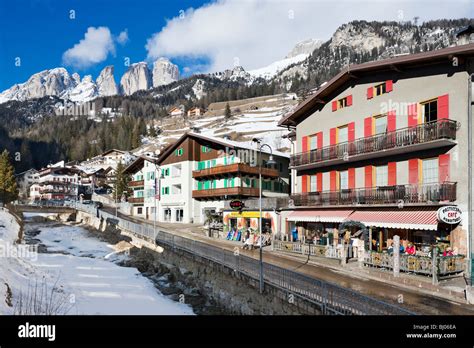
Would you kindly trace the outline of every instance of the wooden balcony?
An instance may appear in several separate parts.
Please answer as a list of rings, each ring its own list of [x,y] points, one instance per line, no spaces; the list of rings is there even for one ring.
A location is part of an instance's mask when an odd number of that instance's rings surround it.
[[[213,189],[197,190],[193,190],[192,197],[196,199],[223,199],[226,197],[232,196],[253,197],[259,197],[259,188],[234,187],[232,188],[221,188]]]
[[[138,181],[130,181],[128,184],[129,187],[135,187],[133,188],[140,187],[144,187],[144,180],[140,180]]]
[[[144,197],[130,197],[129,199],[128,197],[128,202],[132,204],[143,204],[144,202]]]
[[[257,176],[259,175],[259,167],[253,167],[245,163],[235,163],[237,164],[222,165],[211,168],[200,170],[195,170],[192,174],[194,179],[207,178],[214,178],[234,176],[244,175]],[[278,178],[279,174],[278,170],[274,169],[266,168],[262,167],[262,177],[273,178]]]
[[[290,168],[294,168],[299,170],[317,168],[379,157],[383,157],[405,153],[411,151],[421,151],[429,149],[451,145],[456,143],[456,132],[459,126],[458,122],[447,119],[443,119],[432,122],[426,123],[413,127],[399,129],[395,131],[357,139],[350,142],[346,142],[292,155],[290,161]]]
[[[294,206],[336,206],[365,205],[404,204],[439,204],[445,202],[451,202],[456,200],[456,189],[457,185],[454,181],[436,184],[402,185],[380,187],[351,189],[347,190],[304,193],[291,195]]]

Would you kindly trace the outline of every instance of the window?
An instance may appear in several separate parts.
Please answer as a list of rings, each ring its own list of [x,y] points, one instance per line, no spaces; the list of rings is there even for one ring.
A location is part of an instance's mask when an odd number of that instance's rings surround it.
[[[375,176],[376,174],[375,182],[375,186],[381,187],[382,186],[388,186],[388,165],[383,165],[385,166],[376,166],[375,169]]]
[[[348,141],[348,128],[347,126],[343,126],[343,127],[338,128],[338,143],[343,143]]]
[[[346,98],[339,99],[337,102],[337,109],[339,109],[343,108],[347,106],[349,106],[348,99],[348,97],[344,97]]]
[[[180,184],[176,184],[178,185],[173,185],[172,188],[172,194],[180,194],[182,193],[181,186]]]
[[[312,175],[311,177],[310,175],[310,191],[312,192],[316,192],[317,190],[317,179],[316,175]]]
[[[137,208],[137,214],[140,214],[140,216],[143,212],[143,208]]]
[[[201,152],[204,153],[211,152],[211,148],[205,145],[202,145],[201,148]]]
[[[345,171],[340,171],[339,174],[339,186],[340,190],[346,190],[349,188],[348,181],[348,172],[347,170]]]
[[[162,187],[162,195],[169,195],[169,187]]]
[[[386,133],[387,129],[387,116],[385,115],[381,116],[379,116],[375,117],[375,134],[382,134]]]
[[[425,123],[428,122],[436,121],[437,119],[438,100],[433,100],[421,104],[421,108],[423,120]]]
[[[164,221],[171,221],[171,209],[167,208],[168,209],[164,209]]]
[[[143,198],[144,196],[144,191],[142,190],[135,190],[134,193],[134,197],[137,198]]]
[[[169,176],[170,172],[169,168],[164,168],[166,169],[162,169],[162,176]]]
[[[175,165],[173,166],[172,167],[171,172],[173,177],[177,177],[181,176],[181,165]]]
[[[384,83],[377,85],[374,88],[374,95],[377,96],[381,95],[386,93],[386,84],[384,81]]]
[[[182,209],[177,209],[175,210],[176,216],[176,221],[178,222],[182,222],[184,217],[184,210]]]
[[[315,135],[311,136],[310,137],[310,150],[314,150],[317,149],[317,136]]]
[[[178,156],[182,156],[184,152],[183,148],[180,148],[175,150],[175,155]]]
[[[439,171],[438,166],[438,158],[435,158],[431,159],[426,159],[422,161],[422,177],[423,183],[438,183],[438,175]]]

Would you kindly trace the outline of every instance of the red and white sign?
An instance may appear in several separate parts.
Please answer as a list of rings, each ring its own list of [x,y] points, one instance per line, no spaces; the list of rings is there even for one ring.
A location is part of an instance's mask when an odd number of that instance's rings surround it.
[[[460,209],[456,206],[446,206],[438,209],[437,213],[437,217],[440,222],[443,222],[449,224],[456,224],[461,222],[462,218],[462,213]]]

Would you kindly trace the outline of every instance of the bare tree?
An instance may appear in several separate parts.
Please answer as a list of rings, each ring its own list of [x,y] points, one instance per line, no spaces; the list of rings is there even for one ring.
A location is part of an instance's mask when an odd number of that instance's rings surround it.
[[[26,293],[21,291],[15,303],[14,310],[14,315],[67,315],[74,305],[74,304],[70,297],[66,294],[62,288],[58,286],[59,276],[58,278],[52,287],[48,287],[44,276],[40,284],[36,278],[34,284],[29,282]]]

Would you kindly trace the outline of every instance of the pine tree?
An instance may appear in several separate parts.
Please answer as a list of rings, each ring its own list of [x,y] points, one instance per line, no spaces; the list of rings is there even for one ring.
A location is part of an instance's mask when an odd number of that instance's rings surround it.
[[[125,166],[122,164],[121,160],[117,165],[115,177],[115,181],[113,191],[113,195],[114,199],[118,202],[121,198],[124,193],[128,191],[129,176],[124,173]]]
[[[9,156],[9,152],[5,149],[0,156],[0,199],[5,205],[17,199],[18,195],[18,191],[14,173],[14,168],[10,161]]]
[[[225,112],[225,119],[229,119],[231,116],[231,111],[229,103],[226,103]]]

